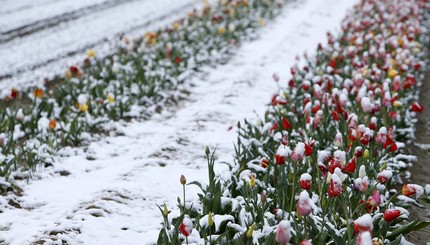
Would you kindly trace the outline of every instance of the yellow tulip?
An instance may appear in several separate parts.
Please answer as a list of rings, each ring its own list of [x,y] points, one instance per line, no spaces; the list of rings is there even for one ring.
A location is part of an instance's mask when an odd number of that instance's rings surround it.
[[[393,78],[398,74],[397,70],[393,69],[390,69],[388,72],[388,76],[389,78]]]
[[[95,51],[92,49],[91,49],[87,51],[87,56],[91,58],[95,56]]]

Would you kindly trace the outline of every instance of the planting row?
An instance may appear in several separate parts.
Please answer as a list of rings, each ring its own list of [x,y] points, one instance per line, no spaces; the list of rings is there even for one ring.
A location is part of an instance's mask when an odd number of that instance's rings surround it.
[[[146,119],[152,114],[163,110],[163,106],[175,104],[178,100],[187,95],[185,82],[191,71],[199,69],[202,65],[223,62],[229,57],[233,48],[243,41],[253,38],[255,29],[263,25],[265,21],[279,14],[284,1],[272,0],[241,0],[229,1],[225,0],[212,7],[207,2],[202,9],[190,12],[187,17],[179,20],[161,30],[146,33],[140,38],[122,36],[113,55],[99,58],[93,50],[88,51],[88,57],[80,65],[69,67],[64,74],[47,81],[44,87],[38,87],[27,92],[14,89],[0,103],[0,177],[8,177],[12,171],[33,169],[37,166],[49,166],[53,164],[57,155],[68,154],[66,146],[78,146],[87,143],[99,134],[115,133],[115,121],[121,119]]]
[[[235,150],[235,162],[229,164],[229,171],[219,176],[214,175],[214,152],[206,150],[209,168],[208,186],[195,182],[190,183],[203,189],[198,202],[188,203],[178,197],[179,216],[171,215],[166,207],[160,208],[163,218],[163,226],[159,236],[159,244],[180,244],[184,241],[201,244],[303,244],[399,244],[405,240],[404,235],[412,231],[425,228],[430,223],[418,220],[409,221],[407,207],[412,204],[419,205],[418,200],[429,200],[422,186],[414,184],[405,184],[397,191],[396,185],[402,183],[402,175],[416,158],[402,153],[405,143],[413,138],[413,123],[415,114],[422,111],[423,107],[417,103],[417,91],[419,83],[424,82],[424,67],[427,55],[428,34],[423,26],[429,7],[428,1],[398,0],[391,1],[373,0],[362,0],[342,23],[342,32],[336,37],[329,33],[327,46],[318,45],[315,57],[306,57],[291,69],[291,79],[272,99],[270,108],[261,120],[255,123],[244,122],[237,125],[239,135]],[[186,193],[186,180],[183,176],[181,183]],[[275,82],[281,82],[276,73],[273,77]]]

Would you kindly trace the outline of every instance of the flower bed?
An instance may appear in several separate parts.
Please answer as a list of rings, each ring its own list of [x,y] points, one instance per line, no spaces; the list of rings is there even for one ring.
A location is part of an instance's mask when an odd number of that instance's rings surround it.
[[[429,200],[421,186],[413,184],[404,184],[399,191],[395,189],[396,184],[402,183],[402,175],[416,158],[403,154],[402,149],[407,141],[413,139],[413,124],[415,114],[424,108],[417,103],[417,85],[424,80],[423,67],[427,58],[426,47],[428,40],[423,24],[425,15],[429,8],[427,1],[396,1],[363,0],[342,23],[342,31],[337,38],[328,33],[328,46],[319,45],[314,58],[305,57],[303,65],[291,67],[292,79],[272,99],[272,105],[260,122],[238,124],[239,137],[235,150],[236,161],[230,164],[228,172],[216,178],[214,171],[214,152],[206,150],[209,168],[209,185],[204,187],[200,183],[191,182],[202,189],[198,202],[190,203],[178,199],[180,217],[172,217],[166,207],[160,209],[164,219],[159,238],[161,244],[178,244],[182,242],[236,244],[350,244],[397,244],[405,240],[403,235],[415,230],[422,229],[430,224],[419,220],[409,222],[407,207],[411,204],[419,205],[418,199]],[[186,191],[185,178],[181,178],[181,183]],[[279,77],[274,75],[274,80],[279,83]]]
[[[234,1],[221,1],[215,6],[210,6],[207,2],[201,10],[190,12],[187,17],[179,20],[161,30],[146,33],[143,37],[135,39],[126,36],[122,37],[114,54],[108,57],[98,58],[93,50],[88,51],[88,57],[79,65],[69,67],[64,74],[46,82],[46,86],[35,88],[28,92],[13,89],[0,103],[0,107],[5,108],[0,111],[0,177],[8,177],[12,171],[33,169],[37,166],[48,166],[52,165],[59,150],[64,154],[68,146],[77,146],[86,144],[98,135],[106,133],[115,133],[115,121],[122,119],[146,119],[154,113],[159,112],[166,106],[172,105],[188,94],[186,80],[191,71],[199,69],[202,65],[224,62],[238,44],[253,37],[254,30],[263,25],[265,20],[270,19],[280,13],[283,1],[273,0],[236,0]]]

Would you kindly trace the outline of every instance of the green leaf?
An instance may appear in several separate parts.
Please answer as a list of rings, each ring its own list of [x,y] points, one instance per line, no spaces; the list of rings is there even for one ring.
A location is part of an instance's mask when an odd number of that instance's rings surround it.
[[[198,186],[205,194],[205,191],[202,186],[200,182],[197,181],[193,181],[187,184],[188,185],[195,185]]]
[[[338,244],[343,244],[345,243],[344,239],[340,236],[338,236],[335,230],[330,226],[326,223],[325,226],[329,232],[330,236],[333,238],[337,245]]]
[[[410,233],[410,232],[420,230],[430,225],[430,222],[428,221],[420,221],[420,219],[417,219],[411,223],[404,225],[403,226],[396,229],[389,235],[386,238],[390,240],[399,237],[400,235],[404,235]]]

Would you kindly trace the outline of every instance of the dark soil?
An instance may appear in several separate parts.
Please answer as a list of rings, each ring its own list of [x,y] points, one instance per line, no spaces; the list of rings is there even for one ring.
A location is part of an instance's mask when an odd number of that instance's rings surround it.
[[[420,103],[425,107],[424,111],[417,116],[418,120],[415,126],[416,130],[416,140],[412,143],[426,144],[430,144],[430,72],[427,72],[427,78],[422,85],[420,95]],[[424,187],[426,184],[430,184],[430,151],[422,149],[412,144],[407,146],[407,152],[416,156],[417,156],[417,161],[410,170],[411,174],[410,182],[416,184],[422,185]],[[422,203],[424,208],[413,206],[410,210],[412,220],[419,218],[423,220],[430,221],[430,203]],[[423,245],[430,242],[430,227],[426,227],[426,232],[420,231],[410,234],[407,238],[409,241],[418,245]]]

